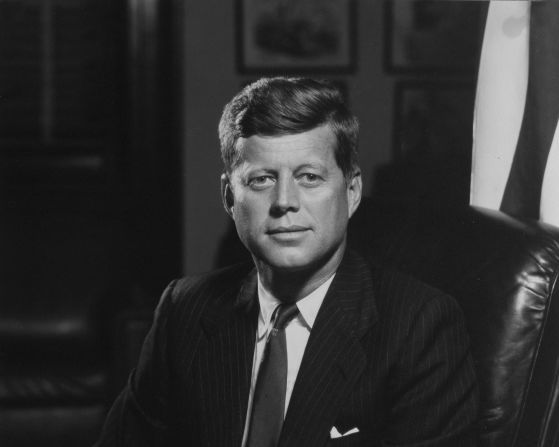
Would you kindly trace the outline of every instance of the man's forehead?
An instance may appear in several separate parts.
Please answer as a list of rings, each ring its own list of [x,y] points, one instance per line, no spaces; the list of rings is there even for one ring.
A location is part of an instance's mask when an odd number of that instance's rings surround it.
[[[323,125],[299,132],[289,132],[274,134],[255,134],[245,137],[239,137],[236,143],[236,147],[238,151],[242,151],[246,146],[248,142],[260,142],[266,145],[274,146],[276,145],[291,145],[295,147],[304,147],[310,144],[317,143],[322,146],[335,146],[337,143],[336,135],[329,125]]]
[[[237,150],[238,156],[236,166],[247,163],[262,162],[270,162],[277,161],[299,163],[307,162],[312,163],[318,163],[322,162],[329,163],[335,159],[335,141],[330,139],[310,137],[290,134],[279,137],[275,136],[262,136],[256,135],[240,142]]]

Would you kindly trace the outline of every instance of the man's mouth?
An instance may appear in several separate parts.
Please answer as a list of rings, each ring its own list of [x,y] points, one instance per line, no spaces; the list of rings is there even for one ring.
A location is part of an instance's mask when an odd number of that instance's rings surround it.
[[[297,225],[291,225],[289,226],[282,226],[273,228],[267,231],[271,235],[280,234],[298,233],[308,230],[308,227],[305,227]]]

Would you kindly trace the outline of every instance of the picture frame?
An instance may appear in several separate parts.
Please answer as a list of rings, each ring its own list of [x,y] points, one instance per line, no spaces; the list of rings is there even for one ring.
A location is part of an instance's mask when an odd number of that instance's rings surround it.
[[[284,73],[307,72],[352,73],[355,69],[355,0],[237,0],[237,63],[240,73]]]
[[[484,14],[487,7],[486,2],[472,1],[411,0],[403,1],[385,0],[385,65],[388,72],[395,73],[461,73],[474,75],[477,68],[483,35]]]
[[[397,162],[407,162],[423,164],[430,163],[444,163],[447,159],[457,164],[461,159],[467,166],[471,155],[473,117],[475,94],[475,83],[468,81],[435,82],[421,81],[402,81],[396,85],[395,93],[394,142],[394,157]]]

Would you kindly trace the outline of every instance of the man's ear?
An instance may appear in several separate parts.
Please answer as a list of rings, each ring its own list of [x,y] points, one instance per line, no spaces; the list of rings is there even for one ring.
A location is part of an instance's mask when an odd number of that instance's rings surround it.
[[[223,205],[225,210],[230,217],[233,218],[234,195],[231,184],[229,178],[227,174],[223,173],[221,176],[221,196]]]
[[[353,174],[347,185],[348,203],[348,216],[351,217],[358,207],[360,203],[362,195],[362,180],[360,171],[356,170]]]

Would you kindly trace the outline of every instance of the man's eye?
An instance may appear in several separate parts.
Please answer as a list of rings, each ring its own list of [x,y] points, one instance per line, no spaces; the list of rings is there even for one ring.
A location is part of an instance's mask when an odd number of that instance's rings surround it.
[[[312,173],[305,173],[300,176],[301,181],[305,184],[312,185],[319,183],[321,181],[321,177],[319,175]]]
[[[273,182],[273,178],[270,176],[259,176],[249,179],[248,184],[250,187],[257,188],[264,188],[271,185]]]

